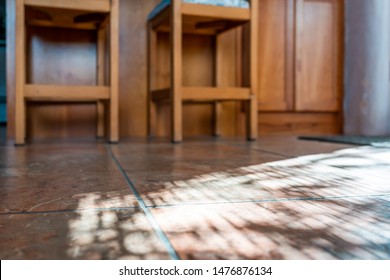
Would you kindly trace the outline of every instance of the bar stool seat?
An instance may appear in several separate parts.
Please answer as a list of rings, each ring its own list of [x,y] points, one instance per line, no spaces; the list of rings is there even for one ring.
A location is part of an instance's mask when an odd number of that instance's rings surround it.
[[[183,0],[183,2],[188,3],[199,4],[212,5],[219,6],[232,7],[245,8],[249,8],[249,2],[246,0]],[[153,10],[148,16],[148,20],[151,20],[166,8],[170,5],[172,0],[162,0]]]

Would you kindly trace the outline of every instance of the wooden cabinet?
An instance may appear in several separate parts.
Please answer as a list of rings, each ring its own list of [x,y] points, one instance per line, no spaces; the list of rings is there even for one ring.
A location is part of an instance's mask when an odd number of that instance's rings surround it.
[[[260,0],[259,5],[259,89],[260,133],[267,134],[274,129],[276,124],[280,128],[280,132],[287,130],[293,131],[297,124],[301,134],[305,132],[305,123],[301,120],[307,120],[306,127],[306,133],[339,133],[341,125],[342,96],[343,20],[343,0]],[[330,122],[325,130],[316,130],[327,117]],[[299,120],[299,124],[294,123],[295,119]]]
[[[259,44],[259,94],[258,98],[260,111],[283,111],[293,109],[293,79],[292,75],[293,65],[293,0],[263,0],[259,2]]]
[[[296,71],[295,108],[298,111],[321,111],[336,112],[340,110],[342,75],[341,55],[342,39],[342,29],[341,0],[297,0],[296,5],[296,63],[295,67]]]

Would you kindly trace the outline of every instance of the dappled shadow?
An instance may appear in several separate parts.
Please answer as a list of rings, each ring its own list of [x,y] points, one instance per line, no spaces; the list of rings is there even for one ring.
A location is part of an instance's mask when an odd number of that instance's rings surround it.
[[[187,204],[200,204],[235,202],[258,202],[272,200],[315,199],[390,194],[390,150],[364,147],[337,151],[333,153],[307,156],[261,164],[196,175],[186,180],[164,181],[137,181],[136,186],[148,206],[159,207]]]
[[[185,259],[390,259],[390,149],[365,147],[263,163],[270,160],[248,150],[215,145],[215,149],[206,143],[192,150],[192,146],[179,148],[170,146],[136,145],[118,158],[135,187],[181,257]],[[169,258],[166,248],[145,215],[104,147],[60,147],[42,147],[36,146],[7,151],[5,155],[8,162],[0,166],[2,211],[0,218],[1,259],[162,259]]]
[[[337,151],[329,154],[320,154],[208,173],[194,176],[188,180],[148,183],[141,187],[141,194],[153,212],[182,258],[191,259],[390,259],[390,164],[389,149],[364,147]]]
[[[0,259],[165,259],[169,257],[165,247],[157,236],[126,182],[109,154],[105,146],[97,143],[92,144],[78,143],[53,143],[49,145],[43,144],[28,145],[16,148],[12,146],[0,147]]]
[[[322,201],[296,201],[253,204],[193,206],[184,206],[177,208],[163,208],[154,210],[156,217],[168,235],[181,257],[185,259],[390,259],[390,197],[383,199],[366,197],[359,199],[328,200]],[[166,218],[176,213],[174,220]]]
[[[106,209],[101,211],[92,210],[86,211],[79,211],[75,217],[68,220],[68,244],[67,255],[73,259],[165,259],[169,258],[165,248],[161,241],[156,235],[148,220],[142,210],[132,209],[122,209],[118,210],[110,209]],[[78,202],[81,209],[87,208],[98,209],[99,197],[93,194],[89,195],[87,194]],[[96,206],[91,205],[96,203]]]
[[[143,211],[136,207],[102,208],[114,204],[118,201],[125,201],[124,197],[119,196],[105,197],[97,193],[85,193],[78,196],[78,208],[73,210],[36,212],[0,213],[0,259],[73,259],[77,260],[90,259],[103,259],[107,260],[116,259],[170,259],[166,248],[153,229]]]

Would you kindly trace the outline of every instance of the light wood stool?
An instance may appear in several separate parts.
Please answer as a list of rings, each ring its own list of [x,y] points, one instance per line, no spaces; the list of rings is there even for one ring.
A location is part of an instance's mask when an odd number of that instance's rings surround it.
[[[105,115],[107,115],[108,131],[108,141],[113,142],[119,141],[118,110],[118,92],[119,20],[119,0],[16,0],[15,35],[16,41],[15,48],[15,145],[24,145],[26,136],[26,107],[29,102],[37,101],[52,102],[93,102],[97,104],[97,137],[103,137],[105,133]],[[97,71],[96,86],[86,86],[42,84],[29,84],[26,79],[27,59],[26,54],[28,47],[26,43],[27,25],[93,30],[97,33]]]
[[[209,101],[214,103],[215,121],[215,134],[218,135],[218,116],[220,112],[220,106],[219,101],[233,100],[244,101],[248,104],[247,115],[247,139],[252,140],[257,138],[257,44],[258,33],[257,26],[258,0],[251,0],[250,8],[246,8],[219,6],[201,4],[187,3],[180,0],[173,0],[163,9],[159,13],[148,20],[148,130],[149,136],[154,135],[155,123],[156,103],[165,100],[169,100],[171,107],[171,137],[173,142],[182,142],[182,105],[184,101]],[[215,87],[187,87],[182,85],[182,39],[183,33],[190,34],[199,34],[217,36],[225,31],[244,24],[250,24],[249,41],[249,62],[250,74],[248,87],[220,87],[217,81]],[[157,32],[170,32],[171,80],[171,87],[164,89],[156,89],[153,82],[156,71],[157,55]],[[216,71],[220,68],[217,64]]]

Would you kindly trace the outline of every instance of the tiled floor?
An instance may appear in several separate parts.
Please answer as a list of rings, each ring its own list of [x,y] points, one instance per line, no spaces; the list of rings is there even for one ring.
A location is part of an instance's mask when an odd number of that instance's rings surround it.
[[[107,145],[100,142],[36,143],[16,148],[10,145],[0,145],[0,259],[246,259],[390,259],[390,149],[301,141],[291,137],[262,137],[258,142],[246,142],[241,139],[195,139],[176,145],[163,141],[125,140],[117,145]]]

